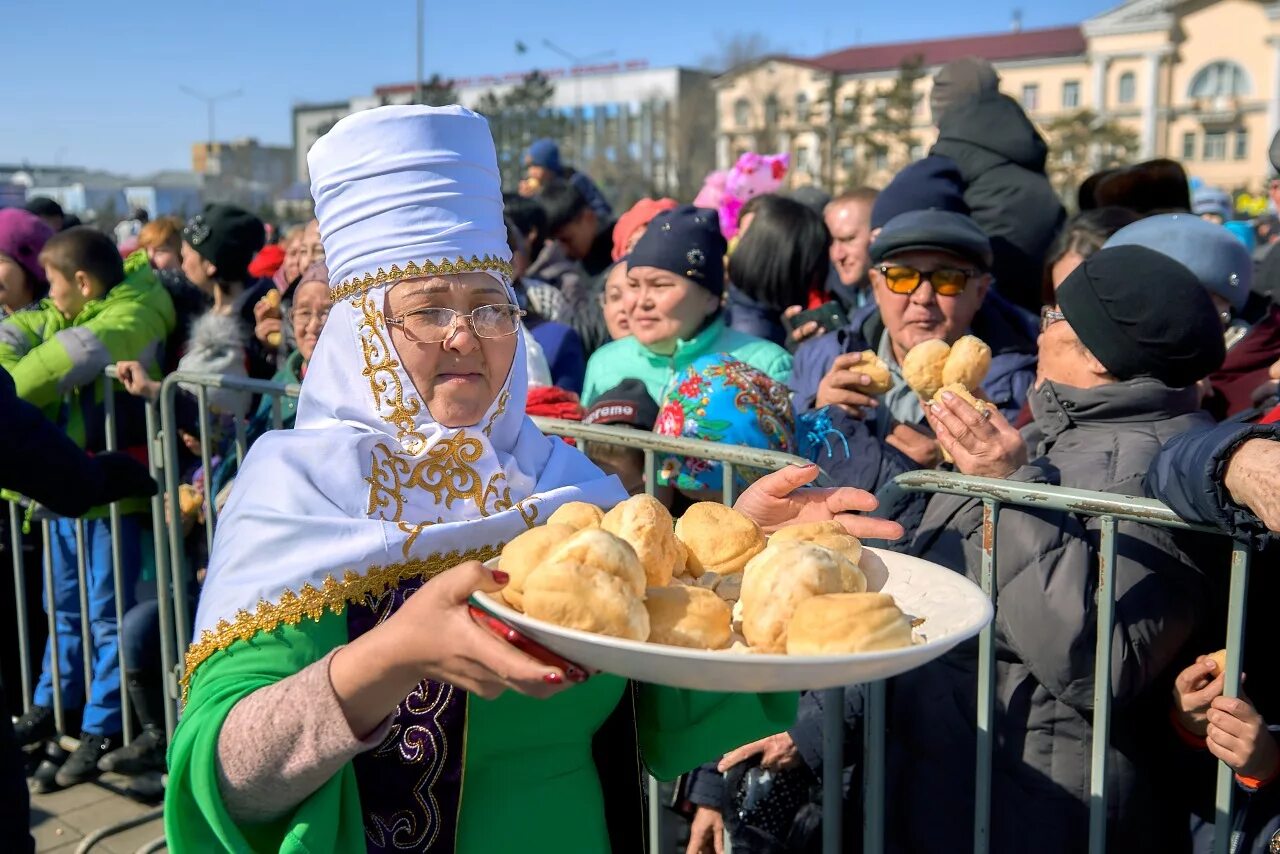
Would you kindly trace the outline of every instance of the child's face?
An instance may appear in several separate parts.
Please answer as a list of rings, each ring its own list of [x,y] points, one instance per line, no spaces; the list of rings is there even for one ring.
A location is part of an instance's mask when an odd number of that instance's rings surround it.
[[[64,316],[71,319],[78,315],[88,300],[75,280],[67,277],[58,269],[49,265],[43,265],[49,285],[49,298]]]

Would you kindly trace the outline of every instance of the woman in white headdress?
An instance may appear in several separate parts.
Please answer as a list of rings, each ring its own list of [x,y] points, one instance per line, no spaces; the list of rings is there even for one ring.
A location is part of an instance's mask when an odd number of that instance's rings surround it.
[[[250,451],[219,526],[186,666],[187,704],[171,750],[165,826],[172,851],[597,851],[642,845],[637,748],[655,775],[670,777],[725,750],[787,727],[795,710],[791,696],[717,695],[637,685],[603,674],[574,685],[564,671],[527,656],[471,620],[466,603],[474,590],[497,591],[506,579],[479,564],[569,500],[609,507],[627,494],[568,444],[542,436],[525,415],[526,345],[512,291],[496,157],[485,120],[463,108],[385,107],[343,119],[311,149],[308,160],[335,301],[305,379],[295,430],[268,433]],[[842,514],[874,503],[856,490],[796,490],[817,472],[800,467],[760,481],[738,504],[765,527],[836,516],[868,536],[894,536],[896,525]],[[630,721],[608,738],[619,770],[598,774],[592,737],[618,715]]]

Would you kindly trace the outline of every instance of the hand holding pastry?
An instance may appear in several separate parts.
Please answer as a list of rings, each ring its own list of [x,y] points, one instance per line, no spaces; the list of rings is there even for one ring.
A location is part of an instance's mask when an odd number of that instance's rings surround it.
[[[1207,713],[1206,746],[1212,754],[1232,768],[1239,776],[1262,782],[1272,780],[1280,770],[1280,749],[1265,722],[1246,695],[1235,698],[1215,697]]]
[[[878,387],[872,366],[864,368],[864,352],[855,352],[838,355],[830,369],[820,382],[815,398],[815,409],[830,405],[838,406],[852,416],[859,419],[867,417],[868,411],[880,405],[873,395],[879,393],[874,390]]]
[[[1028,451],[1022,436],[995,407],[985,404],[979,411],[970,395],[964,397],[948,389],[926,407],[926,416],[944,450],[949,453],[962,473],[970,475],[997,478],[1007,477],[1028,461]]]

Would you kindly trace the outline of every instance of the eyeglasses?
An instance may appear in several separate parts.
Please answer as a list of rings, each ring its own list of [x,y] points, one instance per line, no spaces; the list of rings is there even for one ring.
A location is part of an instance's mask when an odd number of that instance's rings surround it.
[[[1041,308],[1040,313],[1040,331],[1043,332],[1055,323],[1066,320],[1065,314],[1057,309],[1046,305]]]
[[[505,337],[515,333],[525,312],[513,304],[494,304],[481,306],[468,314],[462,314],[452,309],[427,307],[411,310],[397,317],[388,317],[386,323],[400,326],[405,333],[420,341],[429,343],[444,342],[450,338],[460,323],[466,322],[478,338],[493,339]]]
[[[909,295],[915,292],[923,281],[928,280],[937,295],[950,297],[957,296],[963,292],[970,278],[976,275],[978,271],[947,267],[939,268],[932,271],[923,271],[912,267],[900,265],[882,265],[878,269],[885,278],[888,289],[893,293]]]
[[[301,331],[309,327],[312,321],[317,321],[318,326],[323,327],[330,313],[330,309],[326,308],[318,312],[294,310],[291,315],[293,325],[296,330]]]

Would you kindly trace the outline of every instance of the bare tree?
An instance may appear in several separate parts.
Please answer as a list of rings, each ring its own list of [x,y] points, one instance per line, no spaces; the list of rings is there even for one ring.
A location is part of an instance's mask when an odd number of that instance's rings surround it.
[[[1061,197],[1070,198],[1073,190],[1090,174],[1097,170],[1125,165],[1132,162],[1140,147],[1138,136],[1134,131],[1112,120],[1103,119],[1092,111],[1085,109],[1053,119],[1044,128],[1049,153],[1046,170],[1052,185]]]
[[[715,52],[705,55],[700,62],[702,68],[717,73],[722,73],[758,60],[778,51],[772,46],[767,37],[757,32],[753,33],[735,33],[729,36],[717,35],[717,47]]]

